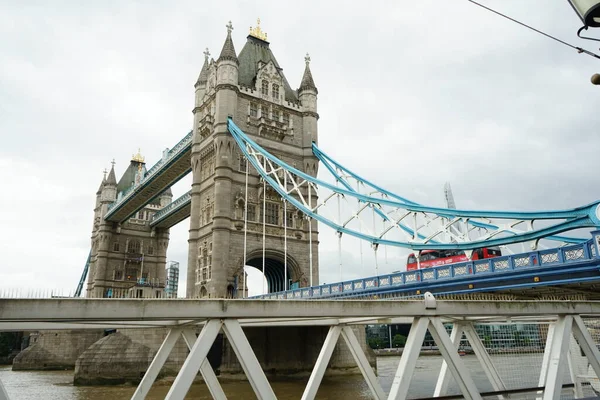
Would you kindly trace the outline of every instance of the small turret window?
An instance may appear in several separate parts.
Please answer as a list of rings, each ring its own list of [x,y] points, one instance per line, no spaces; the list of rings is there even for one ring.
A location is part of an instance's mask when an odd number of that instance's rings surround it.
[[[257,109],[257,105],[254,103],[250,103],[249,115],[252,117],[257,117],[258,113]]]
[[[269,84],[267,80],[262,80],[262,95],[267,96],[268,96],[269,88]]]
[[[285,125],[289,125],[289,115],[288,113],[284,113],[283,116],[283,122]]]
[[[272,96],[273,100],[279,100],[279,85],[275,84],[273,84],[272,87]]]
[[[113,245],[113,251],[115,252],[119,252],[120,250],[120,246],[119,242],[114,242]]]
[[[280,117],[280,111],[278,110],[273,109],[272,114],[272,119],[276,121],[279,121]]]

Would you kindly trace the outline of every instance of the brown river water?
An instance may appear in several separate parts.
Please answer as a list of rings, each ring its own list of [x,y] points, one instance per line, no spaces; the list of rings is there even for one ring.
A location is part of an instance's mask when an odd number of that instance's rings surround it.
[[[109,386],[81,387],[72,385],[73,371],[28,372],[12,370],[7,366],[0,368],[0,378],[11,400],[47,400],[62,399],[71,400],[130,399],[135,390],[134,386]],[[540,356],[521,355],[499,360],[496,365],[507,386],[512,387],[536,386],[541,362]],[[324,379],[317,395],[316,399],[370,399],[370,392],[361,375],[356,376],[340,377]],[[418,360],[409,391],[409,398],[431,397],[441,364],[441,356],[421,356]],[[278,399],[300,399],[308,379],[270,382]],[[384,391],[389,392],[400,358],[393,356],[377,358],[378,376]],[[477,386],[480,391],[492,391],[491,387],[479,365],[478,361],[472,354],[461,358],[470,372]],[[248,382],[223,382],[222,386],[229,399],[252,399],[256,398]],[[194,384],[185,399],[211,399],[208,389],[202,384]],[[169,384],[155,384],[146,398],[152,400],[163,399],[169,390]],[[447,394],[457,394],[459,390],[453,381]]]

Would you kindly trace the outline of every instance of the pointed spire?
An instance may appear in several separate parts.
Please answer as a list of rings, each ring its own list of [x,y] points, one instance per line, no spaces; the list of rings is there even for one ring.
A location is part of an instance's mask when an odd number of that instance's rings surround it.
[[[219,57],[217,61],[226,60],[230,60],[236,62],[239,66],[239,62],[235,50],[231,36],[231,31],[232,33],[233,27],[231,21],[226,25],[227,29],[227,37],[224,44]]]
[[[204,52],[205,60],[199,76],[197,80],[196,85],[202,84],[206,83],[208,79],[208,75],[209,59],[210,53],[208,48],[206,48]]]
[[[307,53],[305,57],[305,62],[306,64],[299,91],[300,92],[304,90],[313,90],[317,93],[319,92],[318,91],[314,82],[311,71],[309,65],[311,60],[309,54]]]
[[[107,179],[105,183],[107,185],[112,185],[116,186],[117,184],[114,168],[115,163],[114,158],[112,162],[111,161],[112,166]]]
[[[107,172],[106,167],[103,171],[103,178],[100,185],[98,190],[96,193],[97,195],[101,194],[102,190],[103,190],[104,186],[106,183],[106,175],[108,171]]]

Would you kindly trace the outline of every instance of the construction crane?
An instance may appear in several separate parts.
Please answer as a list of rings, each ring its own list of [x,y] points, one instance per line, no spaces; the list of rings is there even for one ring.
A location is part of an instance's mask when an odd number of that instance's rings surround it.
[[[75,292],[74,297],[80,297],[88,272],[91,258],[91,249],[89,254],[82,273],[80,280],[78,284]]]

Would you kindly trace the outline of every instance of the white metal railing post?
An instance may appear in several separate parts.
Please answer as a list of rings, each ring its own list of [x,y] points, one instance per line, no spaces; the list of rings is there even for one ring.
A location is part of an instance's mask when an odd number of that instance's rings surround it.
[[[406,398],[417,360],[420,353],[422,344],[429,324],[429,319],[426,317],[415,317],[412,323],[404,349],[391,387],[388,400],[404,400]]]
[[[213,398],[217,400],[223,400],[227,398],[207,358],[205,358],[200,367],[200,371],[205,382]],[[197,338],[193,328],[185,329],[182,331],[182,335],[187,345],[189,350],[191,351],[195,342]]]
[[[196,340],[167,395],[164,399],[173,400],[183,400],[187,393],[202,364],[205,360],[211,347],[219,332],[221,330],[222,322],[216,319],[212,319],[207,321],[199,336]]]
[[[318,390],[323,377],[332,354],[338,341],[341,331],[341,327],[338,325],[335,326],[331,326],[329,330],[310,377],[302,396],[302,400],[310,400],[314,399]]]
[[[259,362],[250,345],[238,321],[231,319],[225,319],[223,322],[223,329],[255,393],[259,400],[277,399],[266,377]]]
[[[545,385],[544,388],[543,400],[559,400],[561,395],[563,376],[566,358],[568,350],[573,317],[570,315],[560,315],[557,320],[553,335],[550,355]]]
[[[181,334],[181,328],[171,328],[167,334],[162,344],[144,375],[135,392],[131,399],[134,400],[144,400],[156,379],[160,371],[167,359]]]
[[[3,385],[1,379],[0,382],[0,400],[9,400],[9,398],[8,394]]]
[[[434,392],[433,397],[437,397],[445,395],[450,381],[448,373],[448,369],[447,362],[443,360]],[[450,337],[450,339],[455,349],[458,350],[463,333],[463,328],[461,322],[454,322],[453,325]]]
[[[378,400],[382,400],[386,397],[380,384],[369,362],[364,353],[360,344],[350,326],[343,326],[341,333],[346,343],[348,348],[352,354],[374,398]]]

